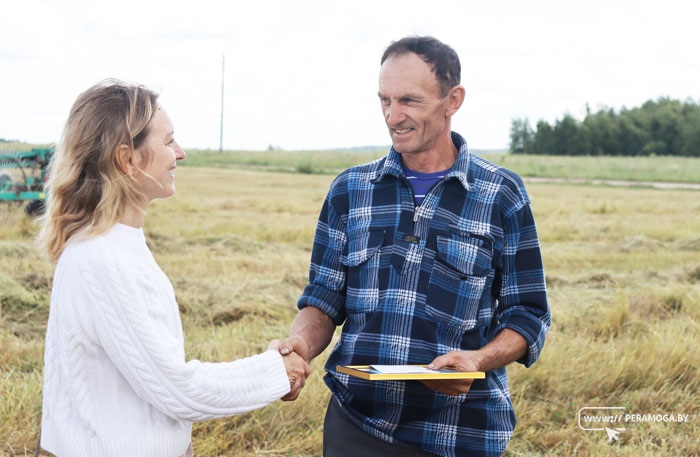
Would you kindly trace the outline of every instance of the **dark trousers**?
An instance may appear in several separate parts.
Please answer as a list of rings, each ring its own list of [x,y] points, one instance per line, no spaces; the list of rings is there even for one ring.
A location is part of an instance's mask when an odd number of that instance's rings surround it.
[[[335,398],[331,397],[327,410],[324,423],[323,444],[323,457],[435,457],[435,455],[419,449],[393,445],[375,437],[363,431],[348,418],[347,413]]]

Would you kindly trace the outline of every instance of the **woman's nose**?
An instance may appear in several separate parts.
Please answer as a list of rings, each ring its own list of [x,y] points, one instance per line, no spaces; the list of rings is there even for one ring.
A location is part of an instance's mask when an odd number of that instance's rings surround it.
[[[176,160],[181,160],[185,158],[186,156],[186,152],[180,146],[176,141],[176,146],[175,150],[176,154]]]

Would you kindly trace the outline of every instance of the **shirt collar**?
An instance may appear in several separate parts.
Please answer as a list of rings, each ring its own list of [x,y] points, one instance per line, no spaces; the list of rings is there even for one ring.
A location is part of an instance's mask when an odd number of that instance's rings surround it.
[[[469,177],[470,153],[466,141],[462,136],[455,132],[451,132],[451,137],[453,142],[458,149],[458,156],[454,165],[446,175],[444,179],[456,178],[468,192],[471,188],[469,182]],[[404,175],[400,154],[392,146],[383,166],[377,173],[375,177],[372,181],[377,182],[389,175],[399,178],[403,177]]]

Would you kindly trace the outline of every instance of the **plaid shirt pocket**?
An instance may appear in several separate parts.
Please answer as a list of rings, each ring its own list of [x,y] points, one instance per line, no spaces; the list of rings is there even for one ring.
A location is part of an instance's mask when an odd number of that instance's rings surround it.
[[[374,311],[379,303],[379,286],[380,252],[384,242],[385,230],[371,230],[367,231],[357,231],[349,235],[347,243],[340,261],[347,269],[346,310],[349,314],[358,313],[368,313]]]
[[[467,237],[453,235],[449,237],[441,236],[437,237],[437,253],[430,279],[428,294],[429,300],[426,304],[426,314],[437,323],[452,327],[462,332],[471,330],[476,327],[479,315],[479,307],[492,267],[492,256],[491,245],[480,238],[468,236]]]

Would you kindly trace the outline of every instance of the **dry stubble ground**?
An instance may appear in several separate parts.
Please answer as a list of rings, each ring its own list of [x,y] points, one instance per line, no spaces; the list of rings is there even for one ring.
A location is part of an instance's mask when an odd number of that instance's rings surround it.
[[[506,455],[614,456],[700,456],[699,362],[696,348],[700,335],[700,202],[697,191],[532,183],[528,185],[533,202],[545,258],[549,293],[554,322],[541,360],[531,368],[509,367],[512,394],[519,422]],[[215,361],[247,356],[263,350],[270,339],[284,337],[295,311],[294,306],[305,280],[316,218],[331,177],[325,176],[198,168],[178,168],[178,193],[173,199],[157,202],[150,208],[145,229],[157,260],[174,283],[183,319],[188,357]],[[40,412],[42,353],[51,271],[35,252],[31,238],[34,228],[18,211],[0,218],[0,370],[0,455],[32,455]],[[278,403],[250,414],[195,425],[194,445],[197,456],[320,456],[322,417],[328,394],[321,379],[325,356],[320,356],[301,398],[296,403]],[[626,422],[618,440],[610,443],[604,431],[581,430],[578,419],[580,408],[622,406],[625,413],[640,416],[687,415],[687,422]]]

